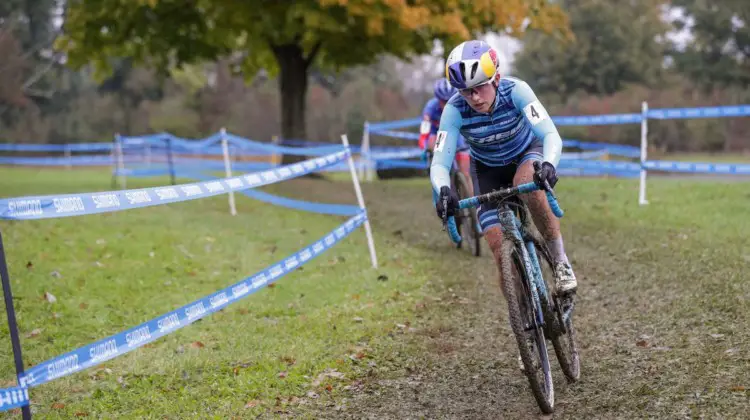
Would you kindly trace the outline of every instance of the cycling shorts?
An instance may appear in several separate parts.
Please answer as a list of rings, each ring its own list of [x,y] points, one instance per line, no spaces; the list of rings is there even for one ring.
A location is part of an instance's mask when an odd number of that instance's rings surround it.
[[[470,169],[474,191],[476,195],[489,193],[495,190],[511,187],[517,170],[523,163],[529,160],[543,160],[543,145],[540,140],[535,139],[526,150],[514,159],[509,165],[494,167],[486,165],[472,158]],[[481,204],[478,210],[478,218],[483,231],[493,226],[499,225],[499,221],[497,213],[497,203]]]

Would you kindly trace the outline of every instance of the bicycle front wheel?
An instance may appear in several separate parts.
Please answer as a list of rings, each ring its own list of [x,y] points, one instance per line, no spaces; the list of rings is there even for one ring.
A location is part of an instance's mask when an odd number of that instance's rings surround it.
[[[479,257],[481,254],[481,245],[482,241],[479,226],[477,212],[476,208],[464,209],[459,211],[460,215],[456,218],[457,222],[457,226],[461,235],[466,237],[463,242],[467,242],[472,255]],[[458,195],[460,199],[465,199],[470,197],[469,193],[468,182],[462,172],[456,172],[455,177],[455,182]]]
[[[554,310],[551,315],[555,318],[548,317],[549,321],[554,324],[554,328],[548,328],[557,359],[568,383],[574,383],[580,379],[580,358],[578,346],[576,340],[576,331],[572,319],[572,301],[567,301],[554,296]],[[550,253],[546,246],[542,241],[534,238],[535,246],[539,251],[538,259],[544,259],[551,271],[553,267]],[[566,312],[570,315],[565,317]]]
[[[542,412],[548,414],[554,412],[554,390],[551,371],[543,325],[538,322],[543,318],[540,307],[534,303],[530,288],[530,280],[524,267],[522,254],[516,247],[514,241],[506,240],[503,243],[503,257],[501,261],[501,267],[503,279],[503,290],[508,304],[510,324],[516,339],[520,354],[524,367],[524,372],[528,379],[533,394]]]

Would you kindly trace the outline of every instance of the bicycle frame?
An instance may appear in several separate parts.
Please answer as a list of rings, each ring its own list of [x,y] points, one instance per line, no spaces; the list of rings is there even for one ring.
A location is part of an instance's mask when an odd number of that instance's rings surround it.
[[[522,220],[506,205],[501,205],[498,215],[503,232],[511,238],[521,253],[526,273],[532,284],[528,286],[532,293],[535,304],[537,308],[544,311],[542,315],[550,314],[550,296],[548,292],[546,283],[543,278],[539,260],[533,240],[526,229],[527,220]],[[499,201],[525,193],[530,193],[542,189],[533,182],[465,199],[459,202],[459,209],[476,207],[484,203]],[[462,239],[457,230],[454,217],[446,217],[445,223],[451,238],[455,243],[459,243]],[[560,219],[564,214],[552,192],[549,188],[546,192],[547,200],[554,214]],[[561,313],[563,323],[571,316],[572,308]],[[521,217],[526,218],[526,207],[523,206],[524,211]],[[543,318],[539,325],[544,325]]]

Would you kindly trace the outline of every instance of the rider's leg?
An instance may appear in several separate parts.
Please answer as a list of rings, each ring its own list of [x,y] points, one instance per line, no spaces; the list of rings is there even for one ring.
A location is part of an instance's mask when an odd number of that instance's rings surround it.
[[[544,191],[538,191],[520,196],[528,207],[535,225],[542,235],[549,249],[553,259],[557,292],[562,293],[569,293],[575,291],[577,284],[576,278],[565,252],[561,233],[559,220],[554,216],[548,202]],[[537,158],[531,158],[522,161],[514,177],[513,184],[517,185],[533,181],[533,161]]]
[[[474,194],[484,194],[505,187],[509,187],[512,183],[513,176],[515,172],[515,166],[503,167],[489,167],[478,162],[474,158],[469,159],[471,177]],[[498,279],[502,290],[504,290],[502,274],[500,268],[500,261],[502,249],[503,236],[499,222],[496,205],[489,204],[484,204],[479,206],[477,213],[483,235],[494,257],[498,271]]]

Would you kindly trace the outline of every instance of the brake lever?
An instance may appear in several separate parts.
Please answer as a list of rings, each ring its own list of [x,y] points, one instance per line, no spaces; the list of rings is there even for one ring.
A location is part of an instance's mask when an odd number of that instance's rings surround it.
[[[446,196],[442,197],[443,209],[442,222],[443,220],[443,231],[445,231],[447,226],[448,217],[447,212],[447,206],[448,198],[449,197]]]

